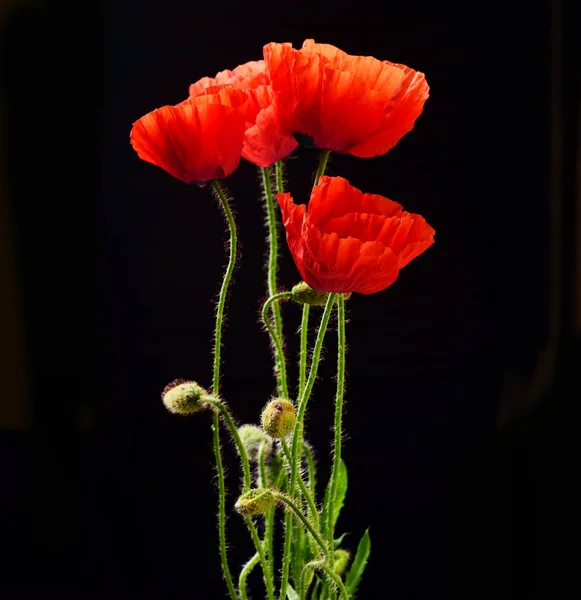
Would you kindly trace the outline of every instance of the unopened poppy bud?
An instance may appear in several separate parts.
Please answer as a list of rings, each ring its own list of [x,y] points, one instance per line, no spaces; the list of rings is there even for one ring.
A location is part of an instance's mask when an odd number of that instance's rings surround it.
[[[267,434],[276,439],[285,439],[291,432],[295,423],[296,417],[294,405],[288,400],[280,398],[275,398],[264,408],[261,418],[263,429]]]
[[[202,398],[209,397],[209,393],[195,382],[179,379],[172,382],[166,386],[162,393],[162,399],[163,403],[168,410],[174,414],[187,415],[193,414],[202,411],[206,406]]]
[[[349,561],[350,557],[350,553],[346,550],[342,549],[338,549],[334,551],[334,570],[338,575],[342,575],[346,571]]]
[[[314,306],[325,306],[329,295],[327,292],[320,292],[311,288],[306,282],[302,281],[292,288],[292,300],[300,304],[306,304]]]
[[[255,488],[241,495],[235,504],[235,508],[242,516],[249,516],[265,514],[267,511],[275,505],[275,498],[271,491],[265,488]]]
[[[272,442],[261,428],[255,425],[245,424],[238,428],[238,432],[250,462],[258,462],[259,457],[262,445],[267,444],[266,451],[269,451],[272,444]]]

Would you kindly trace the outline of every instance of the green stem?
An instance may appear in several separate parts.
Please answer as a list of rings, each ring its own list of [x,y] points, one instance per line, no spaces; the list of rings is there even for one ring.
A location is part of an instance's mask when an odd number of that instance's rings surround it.
[[[328,577],[333,580],[340,592],[341,597],[345,600],[349,600],[349,596],[348,592],[343,583],[340,577],[335,572],[332,567],[325,565],[323,568]]]
[[[298,519],[306,530],[312,537],[321,551],[322,556],[324,556],[327,561],[331,561],[332,553],[331,555],[328,546],[313,526],[308,519],[289,496],[278,491],[272,491],[275,498],[286,505]]]
[[[314,347],[310,370],[308,378],[299,400],[296,420],[292,435],[289,494],[294,497],[296,493],[296,485],[301,456],[298,451],[299,445],[302,441],[303,422],[308,400],[316,379],[324,337],[335,300],[335,294],[331,293],[327,301],[321,320]],[[281,578],[281,589],[280,598],[286,599],[290,562],[292,527],[292,519],[288,513],[285,516],[285,537],[283,555],[283,566]]]
[[[330,488],[329,500],[326,512],[327,518],[327,537],[331,542],[334,538],[334,521],[333,516],[339,471],[341,461],[342,439],[342,423],[343,405],[345,385],[345,355],[346,351],[345,332],[345,300],[342,294],[337,294],[338,320],[338,347],[337,370],[337,383],[335,405],[334,430],[333,463],[331,477],[329,484]]]
[[[316,528],[319,529],[319,514],[315,504],[314,500],[310,491],[305,484],[302,477],[300,475],[298,478],[299,486],[308,506],[309,514],[313,521]],[[283,451],[290,463],[290,451],[287,444],[285,440],[282,440]]]
[[[265,555],[262,543],[259,537],[258,532],[250,516],[245,516],[244,520],[249,530],[261,563],[263,572],[265,586],[266,588],[268,600],[274,600],[274,590],[273,573],[272,573]]]
[[[262,311],[262,319],[268,331],[276,353],[281,387],[280,392],[283,398],[287,399],[289,398],[286,374],[286,363],[282,343],[280,337],[276,334],[276,330],[271,323],[268,315],[271,304],[276,303],[282,299],[288,298],[292,296],[292,292],[282,292],[272,296],[264,303]]]
[[[227,199],[218,181],[214,180],[212,185],[228,225],[229,233],[229,258],[227,268],[221,286],[217,308],[214,338],[213,383],[212,389],[214,395],[218,396],[219,390],[221,355],[221,343],[225,306],[228,289],[232,276],[236,260],[237,235],[235,221]],[[213,444],[216,463],[216,469],[218,481],[218,515],[219,549],[223,574],[230,596],[234,600],[238,600],[238,595],[235,590],[227,559],[226,534],[225,526],[226,522],[225,504],[226,500],[225,478],[220,446],[219,415],[214,411],[213,420]]]
[[[303,442],[302,447],[303,447],[303,451],[307,459],[307,469],[309,481],[309,485],[310,491],[314,498],[316,494],[316,472],[314,462],[313,454],[311,449],[308,445]]]
[[[271,184],[271,172],[270,167],[261,167],[262,180],[266,202],[267,212],[269,253],[268,260],[267,279],[269,296],[274,296],[277,292],[278,237],[275,204]],[[277,394],[283,393],[283,377],[286,378],[286,370],[284,366],[285,359],[284,352],[279,353],[278,348],[275,357],[275,371],[277,382]],[[279,340],[281,348],[283,348],[282,318],[279,303],[272,304],[272,317],[274,324],[275,337]]]
[[[318,184],[320,178],[325,172],[327,164],[330,154],[331,150],[323,150],[320,157],[319,164],[316,174],[314,182],[314,187]]]
[[[276,176],[276,183],[277,193],[284,193],[283,168],[283,161],[278,161],[275,166]]]
[[[306,564],[303,569],[301,575],[301,589],[307,591],[307,584],[306,579],[310,570],[319,569],[325,564],[325,560],[314,560]]]
[[[298,392],[299,398],[302,393],[306,380],[306,376],[308,352],[308,329],[310,306],[309,304],[304,304],[303,307],[300,334],[299,374],[299,387]]]
[[[212,429],[213,431],[213,442],[216,465],[216,470],[218,482],[218,521],[219,543],[219,550],[223,574],[228,590],[230,597],[234,600],[238,600],[238,595],[235,589],[228,563],[225,526],[226,515],[225,510],[225,479],[220,447],[219,426],[219,416],[217,412],[214,412]]]
[[[235,443],[237,450],[240,455],[242,464],[244,481],[244,486],[243,493],[249,490],[252,484],[251,479],[251,472],[248,457],[234,420],[224,402],[213,397],[207,397],[203,398],[205,402],[215,408],[217,412],[221,416],[229,431]]]
[[[221,361],[221,343],[225,305],[229,286],[236,262],[237,234],[235,221],[227,199],[219,182],[214,179],[212,185],[220,204],[222,210],[227,221],[229,230],[229,259],[227,267],[220,290],[218,303],[216,313],[216,322],[214,338],[213,386],[212,387],[212,392],[214,396],[218,397],[219,393],[220,369]]]
[[[258,553],[255,553],[253,557],[245,564],[240,574],[239,578],[239,582],[238,586],[242,600],[248,600],[246,582],[249,575],[257,564],[260,562],[260,557]]]
[[[267,559],[269,562],[272,577],[274,577],[274,552],[273,548],[274,528],[274,524],[275,506],[269,509],[265,515],[265,520],[263,544],[266,551]],[[265,459],[266,444],[262,444],[259,456],[259,469],[262,487],[269,487],[267,477]],[[275,486],[278,482],[274,482]],[[273,587],[274,585],[274,578],[273,580]]]

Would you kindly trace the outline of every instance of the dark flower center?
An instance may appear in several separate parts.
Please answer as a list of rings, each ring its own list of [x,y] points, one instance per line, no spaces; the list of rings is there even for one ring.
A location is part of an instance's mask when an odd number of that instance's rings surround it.
[[[302,146],[308,148],[317,148],[312,137],[308,135],[301,133],[297,132],[293,132],[292,134],[296,141]]]

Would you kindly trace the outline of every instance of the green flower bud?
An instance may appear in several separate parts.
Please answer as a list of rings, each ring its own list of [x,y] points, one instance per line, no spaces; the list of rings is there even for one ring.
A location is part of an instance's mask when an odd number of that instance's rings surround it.
[[[324,306],[328,300],[329,293],[316,291],[305,282],[301,281],[292,288],[292,300],[297,303],[302,304],[306,304],[316,306]]]
[[[235,505],[235,509],[243,516],[249,516],[265,514],[267,511],[275,505],[275,498],[271,491],[265,488],[256,488],[247,492],[240,496]]]
[[[179,379],[172,382],[166,386],[162,393],[162,400],[167,409],[174,414],[187,415],[193,414],[202,411],[206,406],[202,399],[209,396],[208,392],[195,382]]]
[[[255,425],[245,424],[238,428],[238,432],[250,462],[258,462],[262,444],[267,444],[265,451],[270,454],[272,442],[267,436],[261,428]]]
[[[295,423],[296,417],[294,405],[288,400],[280,398],[275,398],[265,407],[262,413],[261,418],[262,425],[265,432],[272,437],[276,439],[285,439],[291,432]]]
[[[342,549],[338,549],[334,551],[334,568],[335,572],[339,575],[343,575],[347,568],[349,561],[350,557],[350,553],[346,550]]]

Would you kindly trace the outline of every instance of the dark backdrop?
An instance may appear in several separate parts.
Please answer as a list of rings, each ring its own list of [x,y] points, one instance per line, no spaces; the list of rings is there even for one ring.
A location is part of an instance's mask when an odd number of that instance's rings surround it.
[[[420,1],[372,3],[212,3],[129,1],[65,5],[52,1],[7,10],[2,32],[2,84],[6,149],[4,172],[15,278],[20,289],[15,309],[22,315],[26,393],[22,425],[1,437],[3,459],[0,582],[5,592],[38,597],[223,598],[216,539],[210,420],[206,415],[184,420],[167,414],[158,397],[167,381],[185,376],[210,386],[213,303],[225,264],[223,221],[209,191],[185,185],[137,158],[127,139],[133,121],[154,108],[183,100],[191,81],[260,57],[262,45],[273,40],[300,43],[308,36],[350,52],[404,63],[426,73],[432,93],[416,126],[388,155],[371,160],[333,155],[329,170],[365,191],[381,193],[424,215],[437,231],[436,244],[404,270],[393,288],[371,297],[354,295],[348,304],[348,374],[345,457],[351,479],[348,500],[339,524],[351,548],[369,525],[374,551],[359,593],[362,599],[557,598],[568,567],[555,530],[567,532],[566,484],[557,473],[573,443],[564,430],[570,418],[563,394],[553,393],[533,407],[527,385],[538,370],[538,358],[550,335],[551,268],[562,265],[565,309],[573,271],[569,260],[550,262],[551,202],[563,207],[563,228],[554,239],[571,241],[574,215],[572,198],[579,82],[569,8],[551,43],[551,4],[490,1],[462,3]],[[223,393],[240,422],[255,422],[273,386],[267,338],[258,323],[258,312],[265,297],[263,212],[255,167],[245,162],[226,184],[233,194],[241,240],[241,256],[231,294],[224,352]],[[307,425],[322,474],[327,474],[332,417],[334,339],[331,334]],[[303,149],[287,165],[294,197],[305,200],[318,155]],[[229,518],[232,565],[239,565],[253,553],[238,516]],[[550,185],[551,125],[559,127],[563,184],[556,192]],[[285,246],[279,280],[287,289],[299,280]],[[573,90],[554,112],[556,67]],[[296,349],[297,307],[285,307],[290,350]],[[570,339],[571,321],[567,310],[558,333],[560,350]],[[239,478],[231,447],[225,445],[231,490]],[[567,46],[561,61],[551,63],[560,44]],[[19,401],[5,393],[3,404]]]

